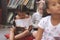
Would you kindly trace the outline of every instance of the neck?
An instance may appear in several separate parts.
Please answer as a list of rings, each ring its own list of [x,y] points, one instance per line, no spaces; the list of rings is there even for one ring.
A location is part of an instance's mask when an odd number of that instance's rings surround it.
[[[52,19],[55,20],[59,20],[60,22],[60,15],[52,15]]]

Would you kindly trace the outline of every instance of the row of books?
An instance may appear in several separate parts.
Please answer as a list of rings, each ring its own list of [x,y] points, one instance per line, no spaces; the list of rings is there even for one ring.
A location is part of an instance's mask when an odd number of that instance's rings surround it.
[[[29,9],[34,9],[34,6],[35,0],[9,0],[8,6],[7,7],[11,8],[15,8],[16,9],[18,5],[24,5]]]

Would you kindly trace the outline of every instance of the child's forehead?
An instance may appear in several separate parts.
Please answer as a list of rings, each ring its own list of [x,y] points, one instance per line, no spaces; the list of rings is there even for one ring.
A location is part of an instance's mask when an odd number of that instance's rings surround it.
[[[60,0],[48,0],[49,3],[55,3],[60,1]]]

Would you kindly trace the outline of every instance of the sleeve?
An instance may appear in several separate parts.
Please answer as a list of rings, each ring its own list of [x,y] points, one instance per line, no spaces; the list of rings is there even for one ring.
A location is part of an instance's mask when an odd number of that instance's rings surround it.
[[[34,16],[37,18],[34,20],[39,21],[41,17],[38,15]]]
[[[35,28],[39,27],[37,25],[39,22],[41,18],[39,15],[35,14],[33,14],[32,17],[32,24],[34,28]]]
[[[32,25],[32,18],[30,17],[29,25]]]
[[[35,28],[39,27],[37,26],[38,20],[38,16],[36,21],[36,16],[34,15],[32,15],[32,26]]]
[[[32,21],[34,24],[35,19],[34,21],[35,17],[33,13],[32,17]]]
[[[47,27],[47,20],[43,18],[42,18],[38,24],[38,27],[44,29]]]
[[[38,13],[32,16],[32,20],[34,24],[38,24],[41,18],[43,18],[39,15],[38,14]]]

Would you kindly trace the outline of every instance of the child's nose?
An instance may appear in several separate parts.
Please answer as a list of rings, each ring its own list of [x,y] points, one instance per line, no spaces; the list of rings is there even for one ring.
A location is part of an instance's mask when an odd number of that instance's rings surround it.
[[[60,4],[57,4],[57,6],[60,10]]]
[[[60,3],[59,3],[57,5],[60,9]]]

